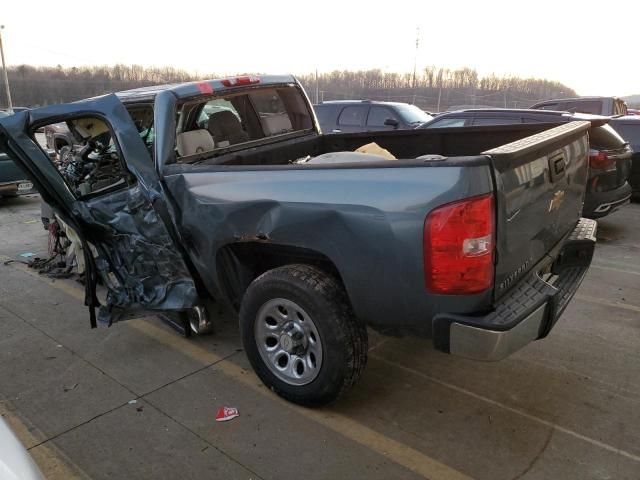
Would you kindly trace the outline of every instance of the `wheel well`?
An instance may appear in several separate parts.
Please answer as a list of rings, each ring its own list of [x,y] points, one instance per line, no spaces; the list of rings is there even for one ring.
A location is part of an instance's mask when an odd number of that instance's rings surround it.
[[[233,306],[238,310],[245,291],[253,280],[268,270],[290,264],[303,264],[312,265],[334,276],[344,286],[339,272],[333,262],[326,256],[316,251],[299,247],[259,242],[243,242],[228,245],[220,249],[217,255],[217,274],[224,291]]]

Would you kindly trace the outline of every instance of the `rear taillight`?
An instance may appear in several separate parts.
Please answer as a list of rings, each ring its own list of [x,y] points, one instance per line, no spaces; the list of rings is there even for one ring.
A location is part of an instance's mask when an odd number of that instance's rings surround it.
[[[615,164],[615,159],[611,159],[606,152],[602,151],[596,150],[591,149],[589,156],[589,164],[591,168],[600,169],[605,169],[610,167]]]
[[[482,292],[492,286],[494,275],[494,251],[495,243],[494,204],[493,195],[489,194],[447,204],[437,208],[430,212],[425,221],[424,228],[424,269],[426,288],[432,292],[442,294],[469,294]]]

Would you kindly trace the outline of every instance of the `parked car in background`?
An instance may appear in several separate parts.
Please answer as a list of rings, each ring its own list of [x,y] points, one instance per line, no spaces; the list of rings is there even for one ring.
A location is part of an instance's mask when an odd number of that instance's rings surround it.
[[[11,197],[24,194],[36,193],[33,183],[27,177],[21,168],[18,167],[4,152],[0,152],[0,197]],[[12,114],[4,111],[0,111],[0,118],[8,116]]]
[[[28,110],[30,108],[26,107],[18,107],[14,106],[13,108],[12,106],[12,111],[9,111],[9,109],[4,109],[0,110],[0,112],[4,112],[8,114],[24,111]]]
[[[612,118],[610,124],[614,130],[622,136],[625,141],[629,143],[634,152],[632,158],[631,170],[629,180],[632,190],[632,198],[635,200],[640,200],[640,116],[632,115]]]
[[[384,102],[365,100],[343,100],[341,101],[328,101],[313,106],[323,133],[343,133],[369,131],[379,131],[399,129],[411,129],[434,118],[414,105],[396,102]]]
[[[419,127],[431,129],[437,128],[500,125],[518,123],[564,123],[576,120],[589,120],[592,125],[589,132],[590,146],[589,162],[590,166],[589,180],[584,204],[583,215],[589,218],[599,218],[609,214],[630,201],[631,195],[631,187],[628,180],[631,173],[633,152],[630,145],[608,124],[614,120],[608,117],[558,111],[523,109],[473,109],[446,113]]]
[[[61,123],[52,124],[44,126],[44,132],[46,140],[46,147],[53,150],[59,155],[61,150],[65,147],[72,147],[76,142],[65,122]]]
[[[607,116],[627,115],[627,106],[624,100],[617,97],[602,97],[595,96],[591,97],[583,97],[559,99],[545,101],[537,103],[530,107],[532,109],[542,109],[547,110],[575,112]]]

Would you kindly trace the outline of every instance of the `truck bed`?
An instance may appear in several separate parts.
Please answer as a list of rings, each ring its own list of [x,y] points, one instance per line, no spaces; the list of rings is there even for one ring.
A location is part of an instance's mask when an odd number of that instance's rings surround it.
[[[505,125],[481,127],[402,130],[383,132],[368,132],[324,135],[308,135],[275,142],[228,152],[197,162],[198,170],[208,170],[203,166],[228,166],[232,165],[245,166],[266,166],[289,165],[295,160],[309,156],[313,157],[326,153],[346,151],[354,151],[361,146],[373,142],[388,150],[398,159],[406,160],[429,154],[451,157],[466,156],[477,156],[486,150],[522,139],[549,129],[559,124],[528,124],[524,125]],[[186,164],[178,164],[166,165],[170,172],[192,170],[194,166],[180,167]],[[461,160],[449,158],[447,164]]]
[[[405,325],[411,324],[430,336],[432,315],[440,311],[463,313],[488,311],[530,271],[543,268],[540,262],[552,259],[546,254],[557,248],[578,222],[586,178],[586,122],[581,126],[538,124],[329,135],[291,140],[219,157],[196,164],[176,164],[165,167],[165,181],[180,211],[192,212],[182,218],[182,229],[193,242],[193,259],[208,284],[218,283],[211,272],[223,268],[222,278],[231,278],[241,263],[235,259],[228,268],[221,265],[217,252],[235,239],[263,239],[268,244],[291,244],[321,253],[336,265],[360,316],[371,323],[393,325],[400,314]],[[484,293],[462,296],[425,294],[422,265],[422,228],[426,214],[438,205],[495,191],[497,210],[497,257],[494,288]],[[293,159],[333,152],[348,152],[373,141],[390,151],[399,160],[336,164],[292,164]],[[560,181],[567,187],[559,190],[548,174],[550,157],[561,159],[563,170]],[[443,160],[425,161],[414,158],[428,153],[447,157]],[[286,225],[304,223],[304,231],[294,235]],[[563,192],[557,207],[550,209],[558,190]],[[214,234],[208,236],[201,230],[203,221]],[[233,248],[224,255],[237,257]],[[315,235],[316,228],[327,236]],[[362,280],[375,278],[372,285]]]

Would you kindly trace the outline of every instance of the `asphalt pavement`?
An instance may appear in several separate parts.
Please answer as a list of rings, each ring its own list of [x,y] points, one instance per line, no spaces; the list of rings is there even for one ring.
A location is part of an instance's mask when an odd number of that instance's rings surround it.
[[[370,332],[369,363],[361,381],[341,402],[323,409],[305,409],[286,403],[263,386],[251,370],[241,347],[236,320],[230,315],[218,317],[214,336],[185,339],[155,317],[125,322],[109,328],[90,329],[83,288],[75,279],[49,279],[28,268],[20,254],[45,255],[48,238],[40,220],[38,196],[0,200],[0,413],[7,419],[45,474],[50,479],[90,478],[95,479],[290,479],[514,479],[640,479],[640,205],[633,204],[600,221],[595,260],[581,288],[550,336],[497,363],[479,363],[435,352],[428,340],[388,338]],[[222,406],[236,407],[241,415],[230,422],[215,422],[216,411]]]

